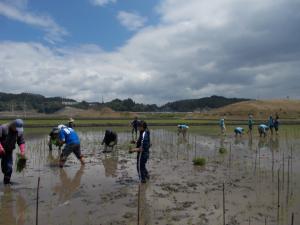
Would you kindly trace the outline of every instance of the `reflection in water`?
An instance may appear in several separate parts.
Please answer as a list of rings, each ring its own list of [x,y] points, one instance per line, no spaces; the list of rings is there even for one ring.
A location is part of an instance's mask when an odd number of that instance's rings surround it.
[[[273,150],[278,151],[279,149],[279,139],[278,135],[275,135],[275,137],[273,136],[270,137],[270,149]]]
[[[147,185],[140,185],[140,210],[141,224],[151,224],[150,221],[149,214],[150,216],[150,206],[147,200],[146,195],[148,187],[148,183]]]
[[[234,143],[236,145],[240,144],[244,144],[243,139],[241,137],[237,136],[235,136]]]
[[[184,136],[179,135],[177,141],[177,145],[186,144],[188,142],[186,137]]]
[[[225,136],[221,135],[223,136],[220,136],[220,148],[224,148],[225,142]]]
[[[82,165],[73,178],[69,178],[65,170],[64,169],[60,169],[59,177],[60,177],[61,184],[56,185],[56,186],[52,189],[59,194],[59,199],[62,203],[63,202],[70,199],[71,197],[77,190],[80,186],[81,182],[81,178],[84,172],[84,166]]]
[[[62,151],[59,151],[57,156],[55,158],[53,155],[53,151],[49,151],[48,155],[47,160],[50,166],[51,167],[55,167],[59,165],[60,153]]]
[[[269,143],[267,138],[263,137],[259,137],[258,142],[258,148],[260,149],[264,148],[268,148],[269,147]]]
[[[19,193],[15,201],[14,196],[15,192],[9,187],[5,187],[3,190],[3,194],[0,198],[0,225],[23,225],[25,222],[25,217],[26,201]]]
[[[252,150],[253,142],[252,135],[253,134],[249,135],[248,144],[249,149]]]
[[[105,176],[108,177],[117,177],[118,158],[118,154],[113,154],[112,156],[105,154],[104,158],[102,158],[102,163],[105,169]]]

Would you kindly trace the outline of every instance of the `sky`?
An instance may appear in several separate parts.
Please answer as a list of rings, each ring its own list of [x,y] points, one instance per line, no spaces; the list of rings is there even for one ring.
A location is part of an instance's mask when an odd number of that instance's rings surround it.
[[[51,96],[62,96],[78,100],[97,101],[107,101],[117,98],[122,99],[131,98],[138,102],[162,104],[174,100],[198,98],[214,95],[260,99],[279,98],[300,98],[300,0],[147,0],[78,0],[74,1],[60,0],[0,0],[0,91],[12,93],[28,92]]]

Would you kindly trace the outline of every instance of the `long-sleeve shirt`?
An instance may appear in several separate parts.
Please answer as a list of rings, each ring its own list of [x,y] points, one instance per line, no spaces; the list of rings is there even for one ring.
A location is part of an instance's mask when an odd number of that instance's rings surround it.
[[[21,144],[25,144],[25,141],[23,133],[21,133],[15,132],[10,129],[8,124],[5,124],[0,126],[0,142],[4,149],[6,153],[8,153],[12,152],[15,148],[16,143],[20,146]]]
[[[141,132],[139,138],[137,142],[137,148],[142,148],[142,152],[148,153],[150,148],[150,133],[147,129],[146,131]]]

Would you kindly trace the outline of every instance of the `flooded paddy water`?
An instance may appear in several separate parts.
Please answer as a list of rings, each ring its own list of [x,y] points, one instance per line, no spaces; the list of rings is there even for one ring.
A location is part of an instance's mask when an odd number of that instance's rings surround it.
[[[227,136],[219,136],[217,127],[205,127],[191,128],[186,139],[177,136],[176,128],[155,128],[151,130],[151,140],[150,159],[147,165],[151,177],[149,183],[140,185],[140,200],[138,205],[138,191],[139,183],[136,168],[136,154],[128,154],[128,145],[131,139],[131,132],[123,128],[117,129],[119,142],[116,150],[111,153],[102,153],[103,148],[100,144],[105,130],[97,129],[78,129],[82,151],[86,158],[86,165],[82,166],[72,154],[69,158],[65,168],[61,169],[57,166],[59,151],[55,149],[49,153],[47,142],[49,130],[41,129],[26,129],[28,166],[22,173],[13,173],[12,180],[14,184],[10,187],[5,187],[0,183],[0,225],[34,225],[36,220],[36,192],[38,177],[40,177],[39,204],[39,225],[76,225],[137,224],[139,204],[141,225],[166,224],[183,225],[187,224],[204,225],[223,225],[224,204],[226,224],[235,225],[291,224],[292,213],[294,213],[294,224],[300,224],[300,126],[282,126],[281,134],[259,139],[255,129],[251,139],[246,133],[243,137],[236,137],[230,132],[234,129],[229,127]],[[206,157],[206,165],[202,167],[194,166],[192,160],[196,157]],[[224,154],[219,153],[219,147],[225,147],[228,151]],[[223,183],[225,188],[223,196]]]

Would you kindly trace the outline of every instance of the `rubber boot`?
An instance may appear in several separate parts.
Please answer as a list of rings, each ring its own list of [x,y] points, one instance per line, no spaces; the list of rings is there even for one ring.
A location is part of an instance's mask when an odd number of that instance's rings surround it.
[[[3,181],[4,185],[8,185],[11,184],[10,179],[10,177],[6,176],[5,175]]]

